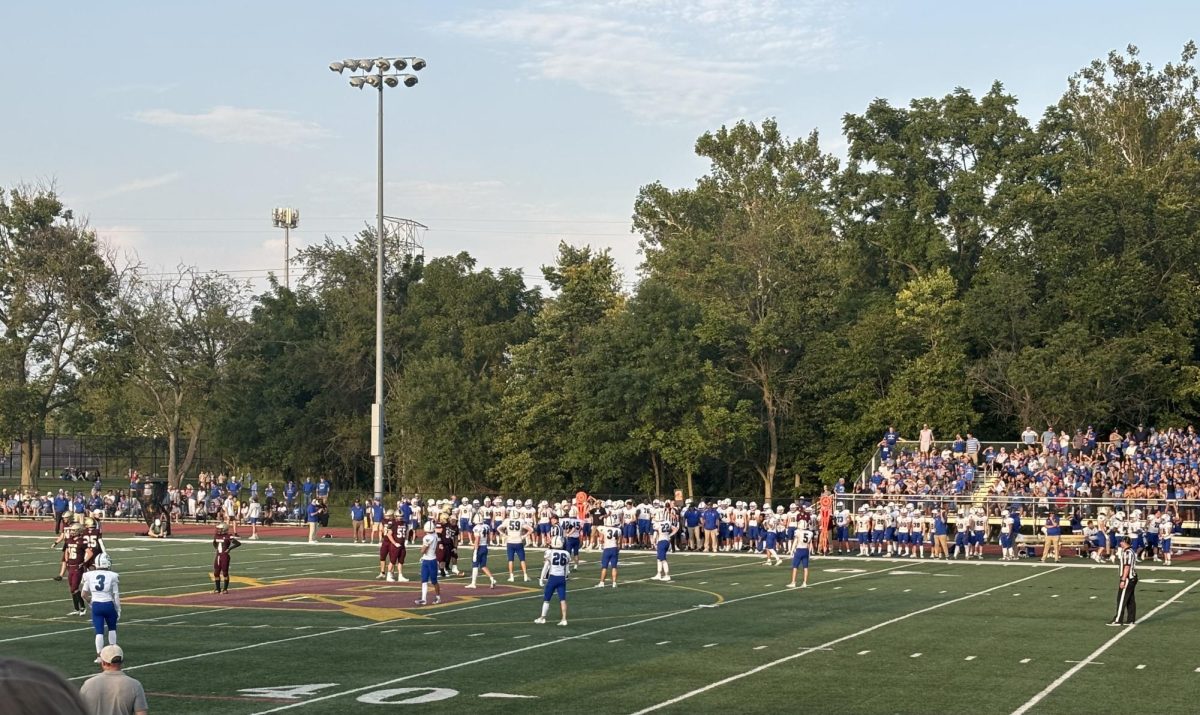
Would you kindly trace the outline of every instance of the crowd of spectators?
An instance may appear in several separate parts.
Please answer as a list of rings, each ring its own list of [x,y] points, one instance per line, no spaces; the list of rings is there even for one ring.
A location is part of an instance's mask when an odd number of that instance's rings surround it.
[[[1160,506],[1177,510],[1183,519],[1196,520],[1200,508],[1200,438],[1194,426],[1157,429],[1141,426],[1125,432],[1115,429],[1103,439],[1092,426],[1069,433],[1049,426],[1040,433],[1028,427],[1014,443],[984,446],[971,432],[946,442],[937,442],[927,425],[917,440],[905,440],[890,426],[879,443],[879,465],[855,484],[854,492],[876,499],[939,497],[961,501],[977,495],[986,484],[987,503],[996,509],[1006,506],[1039,506],[1064,510],[1075,499],[1087,499],[1089,504],[1114,504],[1128,509]]]

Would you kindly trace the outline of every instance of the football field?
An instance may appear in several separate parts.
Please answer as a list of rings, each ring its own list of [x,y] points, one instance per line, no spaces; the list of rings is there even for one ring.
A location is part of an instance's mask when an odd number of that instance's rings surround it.
[[[1116,569],[1072,557],[1062,563],[941,562],[857,557],[813,559],[808,589],[787,589],[790,566],[764,567],[756,556],[671,554],[672,583],[655,581],[652,552],[622,551],[620,588],[593,588],[598,572],[597,553],[583,552],[585,563],[569,580],[569,626],[557,627],[557,603],[547,624],[538,626],[540,551],[529,549],[531,580],[469,591],[463,578],[445,580],[441,606],[413,606],[420,585],[377,582],[377,548],[341,543],[246,542],[234,553],[230,594],[210,594],[211,545],[202,539],[106,538],[120,580],[124,616],[119,631],[128,673],[144,683],[153,713],[514,712],[581,711],[603,713],[815,712],[836,713],[1193,713],[1200,680],[1200,654],[1194,646],[1200,623],[1200,568],[1140,568],[1137,627],[1106,627],[1114,612]],[[58,571],[58,551],[50,549],[50,535],[0,534],[0,654],[49,663],[76,683],[97,672],[90,619],[71,615],[66,583],[50,580]],[[502,550],[493,548],[490,564],[498,576],[505,568]],[[413,551],[405,575],[417,576]]]

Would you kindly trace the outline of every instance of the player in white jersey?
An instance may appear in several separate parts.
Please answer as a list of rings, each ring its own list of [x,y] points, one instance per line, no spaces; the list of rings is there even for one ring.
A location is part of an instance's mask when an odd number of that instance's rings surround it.
[[[656,575],[651,580],[671,581],[669,574],[669,567],[667,559],[667,555],[671,539],[678,529],[665,519],[654,523],[654,536],[656,549],[657,563]]]
[[[968,539],[970,520],[963,509],[959,509],[955,521],[955,542],[953,553],[953,558],[958,559],[961,552],[969,559],[970,554],[968,547]]]
[[[850,553],[849,540],[850,529],[853,516],[852,512],[846,508],[844,502],[837,502],[836,507],[833,513],[833,521],[835,529],[835,536],[834,540],[837,544],[839,554],[846,553]]]
[[[976,507],[971,518],[972,535],[970,541],[974,548],[976,558],[982,560],[983,556],[983,547],[986,540],[986,536],[988,524],[988,518],[985,509],[981,507]]]
[[[423,535],[420,548],[421,598],[415,602],[419,607],[427,604],[429,586],[432,584],[434,591],[434,604],[440,603],[440,585],[438,581],[438,554],[439,538],[434,529],[432,523],[428,523]]]
[[[871,516],[866,505],[862,505],[859,509],[854,521],[855,529],[855,536],[859,546],[859,556],[870,556],[869,547],[871,532]]]
[[[787,588],[806,588],[808,578],[810,549],[813,537],[813,533],[807,520],[801,519],[797,524],[793,547],[791,580]],[[797,586],[796,580],[801,568],[803,573],[802,583]]]
[[[100,662],[99,653],[105,645],[105,631],[107,627],[107,644],[117,645],[117,626],[121,610],[119,596],[118,574],[111,570],[111,562],[107,553],[100,553],[93,562],[97,569],[83,573],[81,591],[83,597],[91,600],[92,614],[92,621],[95,633],[96,662]]]
[[[508,568],[508,582],[514,581],[514,561],[519,561],[524,582],[529,582],[524,545],[526,540],[533,532],[532,525],[528,522],[523,521],[514,515],[503,522],[499,528],[503,535],[506,549]]]
[[[613,588],[617,588],[617,579],[619,555],[621,539],[621,533],[610,516],[609,523],[597,529],[601,539],[602,548],[600,581],[595,587],[604,588],[606,575],[611,569],[611,583]]]
[[[1015,519],[1011,512],[1006,509],[1001,511],[1000,542],[1002,550],[1002,560],[1009,561],[1013,561],[1017,560],[1014,546],[1015,542]]]
[[[1163,512],[1160,516],[1158,521],[1159,543],[1159,548],[1162,554],[1164,565],[1171,566],[1172,546],[1172,538],[1174,531],[1174,520],[1173,515],[1169,512]]]
[[[495,588],[496,580],[487,565],[488,553],[488,539],[491,527],[484,523],[478,523],[472,529],[472,534],[474,538],[474,548],[472,562],[472,569],[471,582],[464,587],[471,589],[477,588],[476,583],[480,570],[490,579],[490,587]]]
[[[563,541],[561,537],[554,537],[551,542],[551,547],[544,552],[544,562],[539,583],[544,588],[541,614],[534,623],[545,624],[552,598],[557,592],[561,611],[561,619],[558,623],[559,626],[567,626],[567,605],[566,582],[570,568],[571,556],[563,547]]]

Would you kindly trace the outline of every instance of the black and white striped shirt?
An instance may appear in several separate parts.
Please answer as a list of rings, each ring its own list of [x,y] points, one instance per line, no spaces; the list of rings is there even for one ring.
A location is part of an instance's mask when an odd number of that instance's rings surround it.
[[[1136,570],[1137,554],[1130,548],[1123,548],[1117,551],[1117,564],[1120,571],[1121,580],[1137,578]]]

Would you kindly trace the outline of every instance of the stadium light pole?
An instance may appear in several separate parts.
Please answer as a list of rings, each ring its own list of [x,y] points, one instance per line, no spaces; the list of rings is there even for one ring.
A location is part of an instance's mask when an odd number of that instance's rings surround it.
[[[298,228],[299,216],[299,210],[292,208],[275,208],[272,215],[274,228],[283,228],[285,232],[285,261],[284,265],[285,279],[285,287],[290,290],[290,229]]]
[[[401,84],[407,87],[415,86],[419,80],[416,75],[404,71],[410,68],[415,73],[427,67],[425,60],[418,57],[379,57],[371,59],[350,59],[332,62],[329,66],[330,70],[341,74],[348,69],[352,73],[348,84],[360,90],[367,84],[378,91],[377,162],[376,346],[375,357],[375,401],[371,409],[371,445],[374,462],[374,496],[381,499],[383,494],[385,422],[384,418],[383,343],[384,309],[383,295],[384,275],[384,188],[383,149],[383,91],[385,87],[393,88]]]

